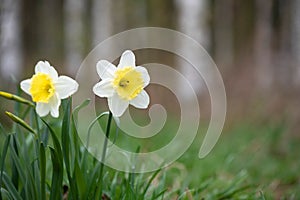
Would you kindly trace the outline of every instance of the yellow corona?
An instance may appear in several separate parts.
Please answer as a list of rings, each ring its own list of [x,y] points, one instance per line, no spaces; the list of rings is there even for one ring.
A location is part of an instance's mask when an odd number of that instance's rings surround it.
[[[30,90],[29,90],[32,96],[32,100],[35,102],[48,103],[50,98],[54,95],[55,91],[55,88],[51,77],[47,74],[41,73],[37,73],[32,77],[32,81],[30,86]]]
[[[126,100],[131,100],[135,98],[143,89],[144,82],[142,76],[142,74],[134,69],[135,68],[128,66],[130,67],[125,67],[116,71],[114,80],[113,81],[113,85],[117,92],[120,97]]]

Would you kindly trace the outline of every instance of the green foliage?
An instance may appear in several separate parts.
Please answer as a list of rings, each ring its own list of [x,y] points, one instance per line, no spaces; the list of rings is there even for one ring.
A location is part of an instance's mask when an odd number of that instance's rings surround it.
[[[100,199],[100,193],[103,199],[134,199],[139,200],[178,199],[262,199],[266,197],[277,198],[268,187],[271,183],[261,179],[262,174],[268,181],[277,174],[276,179],[286,183],[291,183],[295,182],[296,167],[285,171],[286,166],[291,165],[289,160],[276,161],[277,153],[281,151],[281,142],[282,133],[285,129],[281,126],[261,129],[265,136],[260,138],[258,134],[252,134],[254,131],[246,127],[233,131],[232,135],[222,136],[221,142],[207,159],[202,160],[196,159],[200,144],[198,138],[188,151],[181,159],[168,167],[151,173],[138,174],[134,173],[124,173],[105,167],[101,175],[101,163],[86,151],[79,138],[76,127],[78,116],[78,111],[89,103],[88,99],[72,111],[71,106],[71,98],[62,101],[62,115],[57,120],[49,117],[41,118],[37,116],[33,107],[18,101],[13,114],[23,122],[15,121],[10,132],[0,126],[1,147],[0,164],[1,176],[0,182],[1,188],[0,199]],[[252,161],[246,156],[255,155],[255,145],[263,143],[263,151]],[[98,122],[105,125],[102,121],[108,113],[102,113],[91,125]],[[298,194],[291,189],[290,194],[285,194],[287,198]],[[292,151],[297,151],[297,145],[291,145]],[[276,152],[270,152],[270,146],[275,147]],[[128,145],[133,145],[127,140],[123,140]],[[296,159],[296,155],[289,155]],[[115,127],[111,127],[114,132]],[[141,148],[137,148],[138,153]]]
[[[99,179],[103,189],[102,198],[106,197],[112,199],[117,198],[130,199],[134,197],[139,197],[139,199],[145,199],[145,194],[141,193],[146,190],[141,187],[149,188],[150,182],[146,185],[137,185],[124,173],[119,173],[109,168],[103,177],[103,184],[100,175],[101,163],[90,155],[83,147],[77,135],[76,124],[78,112],[81,108],[87,105],[89,101],[84,102],[71,112],[71,98],[62,102],[63,116],[57,119],[41,118],[35,113],[34,107],[28,107],[28,102],[24,106],[22,101],[16,101],[16,115],[10,113],[9,117],[16,123],[13,127],[13,131],[10,133],[1,132],[1,137],[5,138],[4,145],[1,146],[2,150],[1,159],[1,188],[0,199],[95,199],[97,194],[99,195]],[[29,123],[26,122],[22,119],[29,119]],[[106,184],[113,181],[114,185]],[[18,117],[17,114],[23,117]]]

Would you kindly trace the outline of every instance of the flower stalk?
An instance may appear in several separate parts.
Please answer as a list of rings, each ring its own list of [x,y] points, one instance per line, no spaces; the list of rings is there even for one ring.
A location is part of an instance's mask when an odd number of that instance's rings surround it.
[[[111,125],[112,119],[112,112],[109,112],[108,120],[107,123],[106,132],[105,136],[106,136],[104,140],[102,154],[101,159],[100,174],[99,173],[100,180],[98,181],[101,181],[100,188],[100,197],[102,196],[102,192],[103,178],[103,171],[104,165],[107,149],[107,145],[109,138]]]

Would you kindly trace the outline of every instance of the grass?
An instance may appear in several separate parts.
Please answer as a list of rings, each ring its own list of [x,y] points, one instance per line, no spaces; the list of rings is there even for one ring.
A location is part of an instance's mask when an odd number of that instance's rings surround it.
[[[215,148],[208,157],[202,160],[197,160],[189,163],[192,155],[196,155],[198,143],[197,141],[194,149],[193,147],[178,161],[186,164],[187,171],[192,174],[199,174],[200,177],[216,177],[218,180],[228,182],[233,181],[240,176],[244,176],[244,184],[248,184],[252,186],[249,192],[259,192],[263,193],[266,199],[291,199],[299,197],[299,192],[300,186],[299,182],[300,178],[298,171],[299,171],[300,162],[297,158],[300,149],[296,139],[291,137],[285,137],[288,133],[286,127],[282,124],[268,124],[255,126],[253,123],[244,123],[224,132]],[[192,187],[197,185],[200,180],[191,175],[190,182]]]
[[[139,174],[119,172],[113,169],[106,167],[103,174],[103,182],[99,176],[99,171],[102,164],[85,151],[78,138],[73,122],[76,117],[76,111],[73,118],[70,111],[70,100],[64,100],[59,120],[53,120],[50,116],[43,119],[36,116],[34,110],[25,105],[16,102],[12,113],[21,118],[26,115],[26,123],[36,132],[38,138],[22,125],[15,123],[9,128],[0,123],[1,199],[100,199],[100,193],[103,199],[229,199],[296,199],[300,197],[299,170],[300,163],[299,154],[300,147],[295,136],[288,136],[288,129],[284,123],[272,123],[264,124],[244,122],[226,129],[212,152],[204,159],[198,159],[198,153],[203,135],[199,134],[187,152],[178,160],[169,166],[156,172]],[[172,131],[174,127],[171,120],[157,138],[162,142],[155,145],[146,141],[139,143],[149,150],[161,147],[172,138]],[[117,140],[118,145],[136,151],[138,145],[136,140],[119,133]],[[107,118],[103,117],[100,121],[104,127]]]

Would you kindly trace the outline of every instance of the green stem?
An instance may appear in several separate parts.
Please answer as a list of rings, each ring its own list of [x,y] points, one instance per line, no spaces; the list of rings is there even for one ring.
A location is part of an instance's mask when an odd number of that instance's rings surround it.
[[[111,124],[112,120],[112,114],[113,113],[109,112],[108,120],[107,124],[105,137],[103,147],[101,159],[100,173],[99,175],[101,183],[100,186],[100,198],[102,197],[102,193],[103,173],[104,164],[106,155],[107,145],[109,137]]]
[[[39,143],[40,141],[40,137],[41,137],[40,133],[39,122],[39,117],[35,109],[33,111],[35,116],[35,120],[37,132],[37,136]]]

